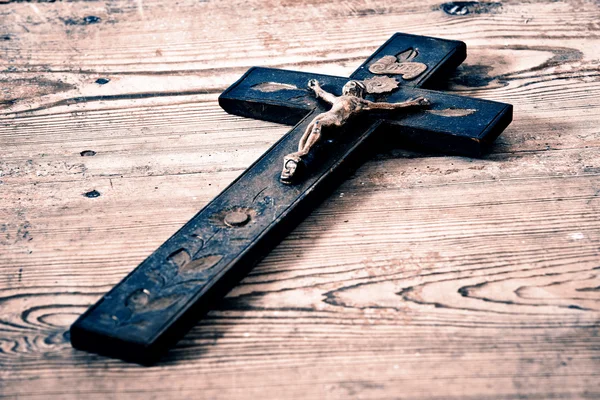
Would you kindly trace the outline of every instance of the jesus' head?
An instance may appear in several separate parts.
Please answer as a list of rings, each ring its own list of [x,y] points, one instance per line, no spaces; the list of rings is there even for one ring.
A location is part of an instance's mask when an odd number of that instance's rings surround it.
[[[365,93],[366,89],[365,85],[361,82],[355,80],[351,80],[345,84],[342,89],[342,92],[344,96],[354,96],[358,97],[363,98]]]

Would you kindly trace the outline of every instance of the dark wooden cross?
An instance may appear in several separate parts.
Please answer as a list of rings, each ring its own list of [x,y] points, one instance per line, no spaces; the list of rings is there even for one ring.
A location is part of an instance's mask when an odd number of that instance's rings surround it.
[[[348,78],[264,68],[252,68],[220,96],[219,102],[226,112],[295,126],[221,193],[75,322],[70,329],[71,344],[76,348],[146,364],[154,361],[180,338],[265,255],[342,181],[344,174],[369,154],[371,139],[378,138],[388,146],[392,143],[415,144],[430,151],[478,155],[502,132],[512,119],[512,105],[453,95],[421,88],[446,76],[466,58],[466,47],[463,42],[397,33],[353,73],[350,79],[366,81],[376,76],[396,77],[401,84],[397,89],[366,97],[381,102],[399,102],[422,95],[431,101],[431,106],[406,113],[368,114],[354,119],[314,152],[301,179],[293,185],[281,184],[280,177],[283,157],[296,150],[300,138],[313,117],[328,108],[307,89],[308,80],[317,79],[326,91],[339,95]]]

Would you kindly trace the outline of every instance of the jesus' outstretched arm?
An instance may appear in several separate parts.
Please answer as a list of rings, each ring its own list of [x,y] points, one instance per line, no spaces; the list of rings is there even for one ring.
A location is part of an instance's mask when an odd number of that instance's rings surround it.
[[[403,102],[395,103],[373,102],[365,100],[365,105],[363,109],[364,111],[381,109],[379,110],[393,110],[401,108],[411,107],[418,106],[427,106],[431,104],[429,100],[423,97],[419,97]]]
[[[316,96],[322,99],[330,104],[332,104],[336,101],[337,97],[334,95],[322,89],[319,83],[316,79],[311,79],[308,83],[308,88],[313,90],[314,91]]]

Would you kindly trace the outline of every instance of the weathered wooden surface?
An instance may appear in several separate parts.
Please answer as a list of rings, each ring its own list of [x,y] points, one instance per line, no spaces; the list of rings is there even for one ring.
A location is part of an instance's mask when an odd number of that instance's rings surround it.
[[[0,198],[0,395],[9,398],[80,398],[84,397],[199,398],[597,398],[600,394],[600,232],[600,72],[600,7],[592,1],[494,3],[472,7],[468,15],[448,15],[434,1],[322,1],[181,2],[114,0],[91,2],[0,2]],[[379,43],[397,31],[464,40],[470,53],[449,88],[462,94],[515,104],[515,119],[489,155],[480,160],[387,150],[363,167],[271,253],[159,366],[145,368],[72,350],[64,333],[72,321],[201,208],[289,128],[228,115],[216,104],[218,94],[253,64],[347,76]],[[87,198],[81,194],[97,189],[101,197]],[[95,156],[80,156],[85,149],[97,152]],[[94,82],[99,78],[111,79],[104,86]]]

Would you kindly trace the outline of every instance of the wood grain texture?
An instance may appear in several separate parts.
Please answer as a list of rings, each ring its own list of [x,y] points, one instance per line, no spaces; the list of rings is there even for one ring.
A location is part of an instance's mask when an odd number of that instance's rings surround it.
[[[0,342],[0,396],[4,398],[141,398],[490,399],[600,398],[600,114],[600,10],[596,2],[576,0],[553,2],[517,1],[481,7],[465,15],[447,15],[435,1],[205,1],[114,0],[54,2],[0,1]],[[159,365],[148,368],[74,351],[65,334],[73,320],[156,248],[287,131],[288,127],[226,115],[217,105],[217,95],[253,64],[346,76],[396,30],[466,41],[469,55],[447,87],[456,93],[514,104],[514,120],[488,156],[477,160],[383,148],[377,157],[363,166],[259,265]],[[96,189],[100,197],[83,196]],[[93,149],[95,156],[80,155]]]

